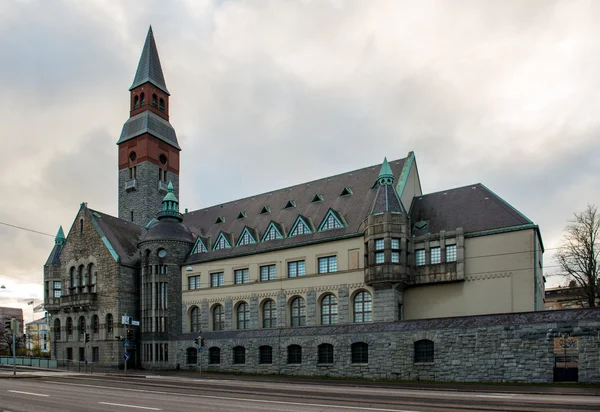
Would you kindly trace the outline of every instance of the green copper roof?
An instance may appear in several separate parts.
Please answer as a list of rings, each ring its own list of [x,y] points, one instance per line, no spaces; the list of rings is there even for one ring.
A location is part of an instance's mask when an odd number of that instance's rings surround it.
[[[129,90],[131,90],[145,83],[149,82],[163,91],[168,94],[162,69],[156,45],[153,34],[152,27],[150,26],[143,49],[133,83]]]
[[[388,162],[386,157],[385,157],[381,167],[380,172],[378,177],[378,181],[380,185],[385,184],[392,184],[394,180],[393,174],[390,166]]]
[[[177,202],[178,204],[178,200],[174,194],[174,190],[171,180],[168,185],[168,191],[167,195],[163,198],[163,205],[164,207],[164,202]]]
[[[56,236],[55,239],[55,244],[64,244],[64,243],[66,239],[63,230],[62,226],[60,226]]]
[[[179,205],[178,200],[174,193],[174,189],[171,180],[168,185],[168,192],[163,199],[162,204],[162,209],[157,216],[159,221],[164,217],[174,217],[182,222],[183,216],[179,211]]]

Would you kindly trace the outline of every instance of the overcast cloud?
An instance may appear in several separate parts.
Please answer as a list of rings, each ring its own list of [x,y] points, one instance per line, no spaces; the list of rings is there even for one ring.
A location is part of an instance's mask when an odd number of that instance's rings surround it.
[[[344,1],[261,1],[209,0],[125,2],[116,0],[72,1],[28,0],[0,2],[0,76],[2,80],[1,141],[4,153],[0,168],[0,221],[54,235],[61,224],[68,231],[81,201],[112,215],[117,212],[117,140],[128,113],[128,94],[148,27],[152,23],[171,100],[171,119],[182,147],[181,206],[190,210],[382,162],[384,155],[393,160],[415,151],[424,192],[433,192],[481,181],[539,225],[546,245],[545,273],[556,273],[553,255],[567,220],[588,203],[600,205],[600,115],[600,24],[600,1]],[[0,225],[1,271],[0,306],[20,306],[33,297],[42,298],[42,267],[53,245],[53,238]],[[560,279],[549,275],[549,286],[555,286]]]

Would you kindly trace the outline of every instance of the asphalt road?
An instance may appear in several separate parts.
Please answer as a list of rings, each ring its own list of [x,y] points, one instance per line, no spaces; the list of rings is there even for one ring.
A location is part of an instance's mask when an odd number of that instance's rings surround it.
[[[0,412],[141,411],[260,411],[316,412],[321,411],[348,412],[353,411],[411,412],[508,411],[600,411],[600,396],[557,395],[514,393],[497,393],[341,386],[337,385],[267,382],[255,382],[246,380],[186,379],[174,377],[133,377],[73,374],[74,375],[51,374],[28,379],[0,379]]]

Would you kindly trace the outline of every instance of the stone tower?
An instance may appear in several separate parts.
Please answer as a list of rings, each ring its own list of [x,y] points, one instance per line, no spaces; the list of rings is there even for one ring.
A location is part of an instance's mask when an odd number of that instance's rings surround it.
[[[374,291],[374,303],[378,308],[375,313],[374,322],[402,320],[403,290],[410,282],[410,270],[408,265],[409,225],[408,217],[394,186],[394,177],[388,162],[385,158],[376,183],[377,192],[369,214],[364,222],[365,230],[365,283],[373,287]]]
[[[169,99],[170,95],[166,86],[151,26],[147,36],[133,83],[130,89],[130,117],[124,125],[117,144],[119,148],[118,161],[119,176],[118,217],[143,226],[147,225],[161,207],[162,199],[167,192],[167,182],[172,182],[174,195],[178,196],[179,182],[180,150],[175,131],[169,122]]]

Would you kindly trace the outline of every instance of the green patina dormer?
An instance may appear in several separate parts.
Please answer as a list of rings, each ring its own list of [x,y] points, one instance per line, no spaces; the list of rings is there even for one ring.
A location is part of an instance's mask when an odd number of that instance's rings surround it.
[[[169,182],[167,190],[168,192],[163,199],[162,204],[162,210],[158,214],[158,218],[159,220],[164,217],[174,217],[181,221],[183,220],[183,215],[179,211],[178,204],[178,200],[174,193],[174,190],[172,182]]]
[[[55,239],[55,244],[58,245],[64,245],[64,244],[66,240],[63,230],[62,226],[60,226],[56,236]]]
[[[394,177],[390,166],[388,162],[386,157],[385,157],[381,167],[380,172],[378,177],[378,181],[379,185],[384,185],[393,184],[394,180]]]

